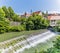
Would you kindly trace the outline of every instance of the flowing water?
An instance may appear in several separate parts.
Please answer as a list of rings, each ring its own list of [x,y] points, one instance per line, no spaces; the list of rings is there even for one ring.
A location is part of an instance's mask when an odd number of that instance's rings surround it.
[[[41,34],[35,35],[37,36],[30,37],[21,42],[20,42],[13,46],[11,46],[8,48],[0,50],[3,52],[1,53],[10,53],[8,52],[13,53],[22,53],[22,51],[23,51],[27,48],[28,49],[37,45],[38,44],[45,42],[47,40],[48,40],[53,37],[57,35],[56,34],[50,31],[48,31],[46,32]],[[15,48],[16,48],[16,49],[15,50]]]

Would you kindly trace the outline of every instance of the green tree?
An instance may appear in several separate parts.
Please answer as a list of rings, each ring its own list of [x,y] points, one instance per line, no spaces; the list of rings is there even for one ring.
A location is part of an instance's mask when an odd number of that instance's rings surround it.
[[[9,14],[9,18],[12,18],[14,14],[15,14],[13,9],[10,7],[8,7]]]
[[[15,13],[12,17],[13,21],[21,22],[20,21],[20,17],[16,14]]]
[[[5,17],[5,14],[2,8],[0,8],[0,17]]]
[[[29,30],[33,30],[34,26],[34,23],[31,21],[27,21],[26,25],[26,29]]]
[[[27,19],[25,17],[20,19],[22,20],[20,21],[21,25],[26,25],[26,23]]]
[[[9,26],[9,23],[5,21],[0,21],[0,33],[2,33],[6,32],[8,28],[6,27]]]
[[[2,8],[5,13],[5,17],[8,18],[9,18],[9,12],[7,8],[5,7],[7,6],[3,6]]]

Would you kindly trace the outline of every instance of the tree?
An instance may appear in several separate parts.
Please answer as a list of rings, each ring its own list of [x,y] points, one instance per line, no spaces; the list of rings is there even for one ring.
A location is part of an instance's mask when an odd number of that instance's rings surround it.
[[[0,33],[2,33],[6,32],[8,28],[6,27],[10,25],[9,24],[7,21],[4,21],[0,20]]]
[[[7,6],[3,6],[2,8],[5,13],[5,17],[8,18],[9,18],[9,12],[7,8],[5,7]]]
[[[49,19],[48,21],[45,17],[42,21],[43,27],[47,28],[49,25]]]
[[[9,14],[9,18],[12,18],[15,13],[14,12],[12,8],[10,7],[8,7]]]
[[[2,8],[0,8],[0,17],[5,17],[5,14]]]
[[[20,21],[21,23],[21,25],[26,25],[26,23],[27,19],[25,17],[20,19],[22,20]]]
[[[31,21],[27,21],[26,25],[26,29],[29,30],[33,30],[34,26],[34,23]]]
[[[20,17],[16,14],[15,13],[12,17],[13,21],[21,22],[20,21]]]
[[[48,11],[44,12],[46,13],[42,12],[42,15],[47,18],[48,16]]]

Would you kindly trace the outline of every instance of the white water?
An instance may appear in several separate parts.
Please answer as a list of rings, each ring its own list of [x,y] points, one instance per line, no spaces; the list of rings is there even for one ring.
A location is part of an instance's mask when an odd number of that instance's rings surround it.
[[[47,40],[48,40],[53,37],[57,35],[56,34],[50,31],[47,31],[47,32],[34,36],[26,39],[26,40],[16,44],[17,45],[13,45],[16,46],[24,44],[24,46],[20,49],[19,49],[16,51],[15,52],[13,51],[15,53],[20,53],[26,49],[26,48],[29,49],[31,47],[33,47],[40,43],[45,42]],[[10,47],[2,51],[4,52],[1,53],[8,53],[9,49],[12,49],[13,47],[14,46],[10,46]]]

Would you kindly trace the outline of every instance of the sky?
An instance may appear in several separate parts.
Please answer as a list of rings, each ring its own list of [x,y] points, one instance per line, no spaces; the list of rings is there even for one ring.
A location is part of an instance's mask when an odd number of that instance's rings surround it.
[[[60,12],[60,0],[0,0],[0,7],[4,6],[8,7],[11,6],[14,10],[16,13],[20,13],[29,12],[30,13],[32,9],[33,13],[35,11],[55,11]]]

